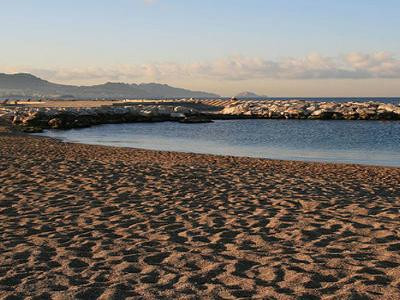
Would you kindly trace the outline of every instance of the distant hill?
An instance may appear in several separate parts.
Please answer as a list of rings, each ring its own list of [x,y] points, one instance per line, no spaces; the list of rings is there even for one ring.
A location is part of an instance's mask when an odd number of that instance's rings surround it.
[[[28,73],[8,74],[0,73],[0,98],[46,98],[69,99],[123,99],[128,98],[132,99],[145,98],[217,98],[221,96],[211,93],[197,91],[193,91],[169,86],[165,84],[149,83],[136,84],[118,83],[109,82],[102,84],[90,86],[79,86],[58,84],[47,81]]]
[[[234,96],[235,98],[239,99],[252,98],[256,98],[265,97],[267,96],[259,95],[257,94],[252,92],[246,91],[241,93],[240,93]]]

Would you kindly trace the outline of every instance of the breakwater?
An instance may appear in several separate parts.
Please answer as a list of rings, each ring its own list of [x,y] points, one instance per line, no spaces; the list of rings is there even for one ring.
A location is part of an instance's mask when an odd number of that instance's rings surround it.
[[[7,119],[16,127],[26,132],[38,132],[44,129],[65,129],[89,127],[94,125],[114,123],[148,122],[175,121],[185,123],[191,123],[212,122],[207,116],[194,109],[181,106],[166,106],[160,105],[150,106],[134,105],[136,106],[116,107],[112,106],[83,108],[31,108],[27,107],[5,108],[0,108],[0,117]]]
[[[274,101],[239,101],[231,102],[222,109],[221,115],[229,117],[255,118],[278,119],[323,119],[327,120],[331,119],[348,120],[400,120],[400,104],[391,104],[379,102],[345,102],[341,103],[333,102],[322,102],[295,100],[276,100]]]
[[[216,111],[204,110],[204,105],[210,106],[208,102],[180,102],[180,105],[138,105],[116,106],[86,107],[35,107],[24,106],[18,107],[0,107],[0,117],[9,121],[15,126],[23,131],[36,132],[45,129],[64,129],[88,127],[93,125],[117,123],[175,121],[185,123],[195,123],[210,122],[214,119],[240,119],[244,118],[285,119],[349,120],[400,120],[400,104],[391,104],[379,102],[345,102],[341,103],[331,102],[323,102],[296,100],[250,101],[225,101],[219,102],[220,110]]]

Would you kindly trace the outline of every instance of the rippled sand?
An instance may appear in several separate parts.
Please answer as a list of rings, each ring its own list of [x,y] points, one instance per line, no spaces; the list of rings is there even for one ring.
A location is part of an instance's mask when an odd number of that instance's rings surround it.
[[[82,298],[121,299],[232,299],[236,298],[307,299],[369,299],[361,296],[382,299],[398,299],[400,292],[400,168],[388,168],[278,161],[205,155],[185,154],[62,143],[54,140],[0,132],[0,299],[10,296],[64,299]]]

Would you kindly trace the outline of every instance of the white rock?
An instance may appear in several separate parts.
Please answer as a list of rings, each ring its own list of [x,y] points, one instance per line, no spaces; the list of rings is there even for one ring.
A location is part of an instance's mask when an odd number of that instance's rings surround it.
[[[181,113],[174,112],[170,114],[171,117],[176,118],[184,118],[185,116],[185,114]]]

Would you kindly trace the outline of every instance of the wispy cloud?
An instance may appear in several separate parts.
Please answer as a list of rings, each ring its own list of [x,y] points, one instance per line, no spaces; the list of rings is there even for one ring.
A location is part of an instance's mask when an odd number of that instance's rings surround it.
[[[112,81],[133,81],[137,79],[147,80],[196,79],[194,78],[228,80],[245,80],[269,78],[276,79],[355,79],[378,78],[400,78],[400,60],[392,54],[386,52],[368,53],[351,53],[335,57],[323,56],[316,53],[300,58],[286,58],[278,60],[272,60],[239,56],[232,56],[216,60],[188,64],[172,63],[161,63],[126,65],[119,65],[104,67],[64,68],[46,69],[27,67],[0,68],[5,72],[31,72],[35,74],[52,80],[67,81],[107,80]]]

